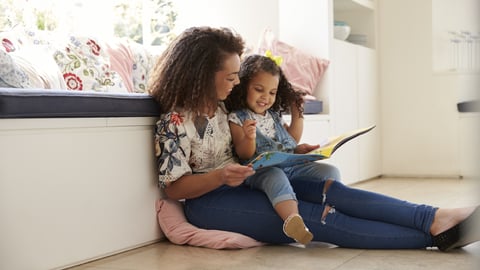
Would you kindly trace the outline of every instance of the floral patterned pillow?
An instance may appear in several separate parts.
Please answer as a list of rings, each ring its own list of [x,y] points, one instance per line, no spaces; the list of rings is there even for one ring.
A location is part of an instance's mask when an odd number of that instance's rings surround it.
[[[15,31],[7,31],[3,32],[0,32],[0,79],[3,85],[13,87],[23,87],[20,85],[28,85],[28,77],[26,72],[17,67],[14,60],[10,54],[10,53],[18,50],[22,46],[23,42],[22,40],[24,37]]]
[[[11,52],[0,51],[0,78],[10,86],[15,88],[46,89],[65,89],[66,87],[65,82],[60,73],[57,66],[48,50],[42,46],[24,46],[22,49]]]
[[[154,56],[140,44],[134,44],[131,49],[135,51],[131,60],[131,76],[124,76],[112,68],[112,59],[105,42],[93,37],[61,35],[57,32],[33,30],[22,28],[17,28],[7,32],[0,32],[0,79],[2,84],[17,88],[56,88],[72,90],[83,90],[105,92],[145,92],[147,86],[148,74],[153,66]]]
[[[133,42],[129,42],[130,48],[132,52],[134,59],[132,70],[132,77],[134,89],[134,92],[141,93],[145,93],[148,87],[148,82],[150,74],[160,53],[161,52],[154,52],[153,50],[149,49],[143,45],[137,43]]]
[[[28,76],[25,71],[24,71],[16,65],[14,60],[9,53],[11,51],[7,50],[0,49],[0,78],[2,82],[11,87],[18,88],[30,88],[31,86],[28,79]]]
[[[59,72],[58,67],[53,59],[51,51],[48,46],[42,45],[32,45],[23,31],[16,29],[16,31],[6,32],[0,33],[0,38],[1,42],[0,49],[0,78],[3,86],[18,88],[61,89],[65,89],[65,84],[63,78]]]
[[[3,50],[7,52],[12,52],[21,49],[24,44],[24,43],[28,43],[28,38],[25,33],[25,30],[22,28],[15,28],[15,29],[7,31],[0,31],[0,50]]]
[[[97,39],[90,37],[82,37],[70,36],[69,40],[62,49],[57,49],[54,54],[54,59],[59,67],[69,90],[91,90],[103,92],[128,92],[119,74],[111,69],[110,64],[110,60],[104,44]]]
[[[162,48],[153,49],[152,47],[141,45],[130,39],[114,39],[106,42],[106,50],[110,58],[111,68],[121,76],[129,92],[140,93],[145,93],[148,86],[149,77],[156,61],[162,50]]]

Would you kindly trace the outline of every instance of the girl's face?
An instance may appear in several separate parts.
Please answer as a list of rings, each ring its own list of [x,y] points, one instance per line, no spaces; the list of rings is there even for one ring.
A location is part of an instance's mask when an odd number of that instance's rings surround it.
[[[248,86],[247,91],[247,104],[250,110],[258,114],[265,115],[266,111],[271,108],[275,101],[279,82],[279,76],[270,74],[271,73],[261,71],[256,74],[251,80]]]
[[[240,58],[237,54],[233,54],[228,56],[223,64],[223,69],[215,73],[215,84],[217,96],[218,100],[225,100],[231,92],[233,87],[240,82],[238,75],[240,67]]]

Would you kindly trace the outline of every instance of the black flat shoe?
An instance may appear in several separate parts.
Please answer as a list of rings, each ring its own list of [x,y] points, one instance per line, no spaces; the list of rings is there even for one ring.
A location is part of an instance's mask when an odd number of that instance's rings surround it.
[[[452,228],[433,237],[434,246],[436,246],[442,251],[449,251],[456,248],[460,248],[467,245],[480,240],[480,231],[478,222],[480,221],[480,207],[477,207],[469,217]]]

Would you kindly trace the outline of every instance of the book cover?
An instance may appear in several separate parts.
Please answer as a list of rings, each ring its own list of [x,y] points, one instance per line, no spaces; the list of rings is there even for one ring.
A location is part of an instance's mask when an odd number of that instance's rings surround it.
[[[282,167],[287,167],[303,163],[315,161],[330,158],[333,153],[340,147],[347,142],[359,136],[368,132],[373,129],[375,125],[354,130],[329,139],[327,143],[312,151],[305,154],[298,154],[275,151],[264,152],[251,159],[247,164],[251,166],[256,170],[262,168],[273,166]]]

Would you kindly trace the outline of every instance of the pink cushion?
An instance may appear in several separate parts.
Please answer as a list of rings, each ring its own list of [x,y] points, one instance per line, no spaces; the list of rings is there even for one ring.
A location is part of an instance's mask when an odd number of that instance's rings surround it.
[[[258,44],[257,53],[264,55],[267,50],[270,50],[274,56],[281,56],[283,60],[281,67],[286,77],[297,91],[305,93],[311,97],[314,95],[314,90],[321,80],[330,62],[329,60],[316,57],[303,52],[300,50],[284,42],[278,40],[270,29],[266,29],[262,35]]]
[[[132,78],[132,72],[134,64],[134,57],[128,45],[127,41],[118,39],[117,40],[106,42],[106,52],[108,53],[110,60],[111,69],[117,72],[120,76],[125,84],[125,86],[129,92],[134,92],[134,88]]]
[[[206,247],[216,249],[237,249],[255,247],[263,245],[265,244],[254,239],[238,233],[218,230],[208,230],[199,228],[189,223],[184,215],[183,206],[181,202],[168,199],[161,199],[156,202],[157,215],[159,224],[166,237],[173,243],[181,245],[186,244],[193,246]]]

